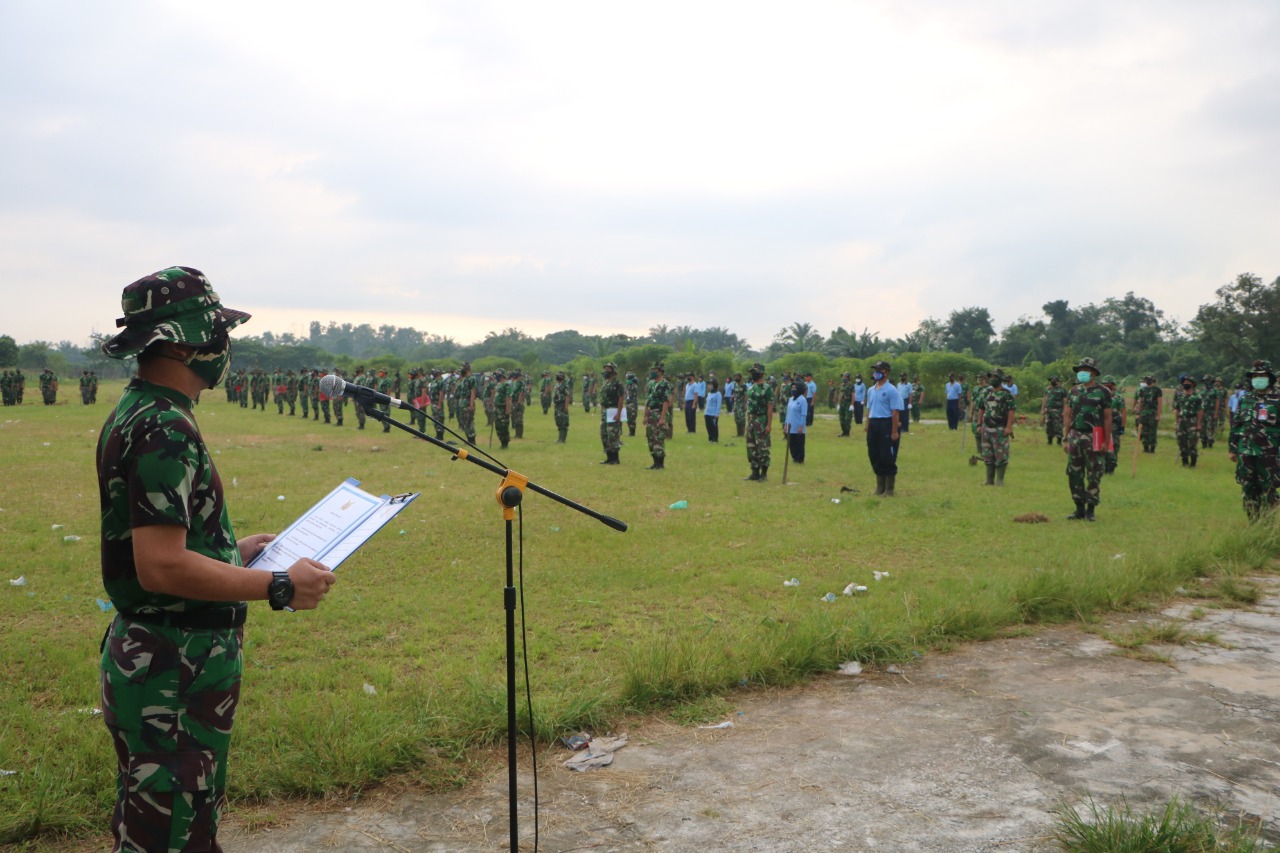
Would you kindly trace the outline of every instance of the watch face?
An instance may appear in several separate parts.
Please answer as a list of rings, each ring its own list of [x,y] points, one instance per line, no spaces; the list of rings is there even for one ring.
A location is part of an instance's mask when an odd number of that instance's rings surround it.
[[[269,586],[269,598],[272,605],[281,608],[287,606],[293,597],[293,583],[286,577],[276,577]]]

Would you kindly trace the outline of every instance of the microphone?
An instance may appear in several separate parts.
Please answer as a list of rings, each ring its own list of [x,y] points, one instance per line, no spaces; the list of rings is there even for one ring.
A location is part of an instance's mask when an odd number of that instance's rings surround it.
[[[346,382],[336,375],[330,374],[321,378],[319,384],[319,392],[330,398],[344,396],[368,408],[377,405],[387,405],[393,408],[414,411],[418,411],[415,407],[405,401],[395,398],[366,386],[361,386]]]

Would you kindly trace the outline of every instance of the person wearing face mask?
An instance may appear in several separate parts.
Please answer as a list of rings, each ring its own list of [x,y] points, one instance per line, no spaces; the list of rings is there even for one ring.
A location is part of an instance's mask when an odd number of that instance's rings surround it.
[[[747,410],[746,439],[747,456],[752,473],[744,479],[752,481],[766,481],[771,459],[771,427],[774,414],[774,391],[764,379],[763,364],[755,363],[750,370],[751,386],[747,392],[745,401]]]
[[[1184,467],[1196,467],[1198,452],[1198,443],[1202,425],[1203,411],[1203,401],[1196,389],[1196,381],[1193,375],[1184,374],[1179,377],[1181,389],[1174,403],[1176,414],[1176,437],[1179,447],[1181,462]]]
[[[667,436],[668,419],[671,408],[672,386],[664,377],[664,365],[659,362],[651,366],[646,392],[645,423],[647,441],[653,463],[647,470],[663,470],[665,466],[665,443]]]
[[[865,411],[866,391],[866,387],[860,374],[855,377],[853,395],[853,401],[854,423],[858,425],[862,425]]]
[[[101,565],[103,584],[117,612],[103,637],[101,664],[102,716],[117,755],[116,804],[111,822],[116,850],[220,850],[216,829],[226,802],[227,751],[240,690],[246,600],[269,600],[273,609],[317,607],[334,581],[334,574],[315,560],[299,559],[286,571],[271,573],[244,567],[274,536],[260,533],[236,541],[219,476],[192,412],[199,396],[222,382],[231,359],[229,331],[250,318],[246,313],[224,308],[202,272],[188,267],[171,267],[140,279],[123,290],[123,331],[103,344],[104,355],[117,359],[137,357],[137,371],[101,431],[97,452],[101,521]]]
[[[1100,371],[1092,358],[1083,358],[1073,367],[1079,384],[1072,389],[1064,408],[1064,422],[1067,432],[1063,438],[1062,445],[1068,458],[1066,472],[1076,511],[1067,519],[1095,521],[1095,509],[1100,501],[1100,487],[1107,451],[1111,445],[1111,431],[1113,420],[1112,393],[1099,383]]]
[[[1117,392],[1117,384],[1114,377],[1109,375],[1101,377],[1100,382],[1112,395],[1113,413],[1111,439],[1111,449],[1107,452],[1104,464],[1104,474],[1114,474],[1117,469],[1121,447],[1121,438],[1125,433],[1127,426],[1127,412],[1125,400],[1123,394]]]
[[[1280,486],[1280,394],[1277,390],[1275,374],[1268,360],[1256,360],[1245,369],[1249,386],[1239,401],[1228,438],[1229,458],[1236,466],[1236,479],[1242,489],[1243,507],[1250,521],[1257,521],[1277,506],[1277,491]]]
[[[1162,391],[1157,384],[1154,375],[1147,374],[1135,393],[1133,402],[1138,421],[1139,437],[1144,453],[1154,453],[1157,445],[1159,423],[1162,411]]]
[[[866,391],[867,420],[864,428],[869,459],[877,480],[876,496],[893,497],[896,484],[897,460],[900,438],[899,428],[906,414],[901,393],[889,380],[890,365],[882,360],[872,365],[872,377],[874,384]]]
[[[784,431],[787,435],[788,449],[791,459],[798,464],[803,464],[805,460],[805,433],[807,425],[809,409],[805,385],[801,381],[792,384],[790,400],[788,400],[784,422]]]
[[[979,414],[983,435],[983,459],[986,469],[985,485],[1003,486],[1010,453],[1010,446],[1017,403],[1011,392],[1004,386],[1005,376],[998,370],[991,374],[990,385],[981,405]]]
[[[601,464],[620,465],[621,432],[623,419],[626,414],[625,391],[621,382],[617,377],[617,367],[613,362],[603,366],[603,385],[600,392],[601,406],[601,426],[600,431],[602,443],[606,458]]]
[[[1046,389],[1042,403],[1041,417],[1045,430],[1047,443],[1051,445],[1056,439],[1060,444],[1063,430],[1063,405],[1067,397],[1067,390],[1061,386],[1060,376],[1054,375],[1049,377],[1049,385]]]

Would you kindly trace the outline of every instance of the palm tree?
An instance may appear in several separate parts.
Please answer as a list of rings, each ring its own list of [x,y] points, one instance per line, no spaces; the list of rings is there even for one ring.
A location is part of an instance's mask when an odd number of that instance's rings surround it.
[[[823,338],[816,330],[812,324],[798,322],[784,328],[775,336],[775,341],[780,344],[788,352],[807,352],[818,351],[823,345]]]

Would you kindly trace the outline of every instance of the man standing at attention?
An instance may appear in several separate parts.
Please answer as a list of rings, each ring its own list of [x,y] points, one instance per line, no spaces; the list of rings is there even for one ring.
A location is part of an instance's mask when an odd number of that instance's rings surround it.
[[[899,428],[902,433],[909,432],[910,426],[911,404],[913,389],[912,383],[908,381],[907,375],[904,372],[900,377],[897,389],[902,399],[904,406],[903,416],[900,421]]]
[[[960,401],[963,391],[963,385],[958,381],[954,373],[949,375],[945,388],[946,400],[946,412],[949,430],[957,431],[960,420]]]
[[[1111,392],[1099,383],[1100,371],[1092,358],[1082,358],[1074,368],[1078,385],[1072,389],[1064,409],[1064,423],[1067,429],[1062,444],[1068,457],[1066,472],[1076,511],[1067,519],[1095,521],[1095,509],[1100,500],[1100,485],[1104,468],[1106,452],[1110,445],[1113,416]]]
[[[603,386],[601,390],[601,439],[606,458],[601,464],[620,465],[620,456],[622,420],[626,412],[625,405],[625,393],[622,383],[618,380],[616,363],[606,363],[603,368]]]
[[[980,408],[979,415],[984,436],[982,444],[986,475],[985,485],[1004,486],[1004,477],[1008,462],[1016,407],[1015,399],[1010,391],[1002,386],[1006,378],[998,369],[992,375],[989,389]]]
[[[1060,376],[1054,375],[1049,377],[1049,385],[1046,389],[1042,403],[1041,417],[1045,430],[1047,444],[1052,445],[1056,439],[1061,444],[1063,429],[1063,409],[1067,396],[1067,390],[1060,385]]]
[[[1142,444],[1144,453],[1155,453],[1158,437],[1158,430],[1162,406],[1162,391],[1158,386],[1153,375],[1147,374],[1134,394],[1134,405],[1138,420],[1139,438]]]
[[[747,456],[753,473],[744,479],[754,481],[763,481],[767,479],[767,473],[770,462],[771,430],[772,418],[774,413],[773,390],[764,380],[764,366],[757,361],[750,370],[751,386],[746,395],[747,420],[746,429]]]
[[[664,377],[664,365],[659,361],[651,367],[647,389],[645,418],[646,438],[653,462],[648,470],[663,470],[664,466],[668,419],[671,405],[672,386]]]
[[[867,443],[868,456],[877,480],[876,496],[893,497],[896,483],[897,465],[897,455],[900,438],[899,428],[905,414],[901,393],[889,380],[890,366],[887,362],[879,361],[872,366],[873,385],[867,389],[867,419],[864,427]]]
[[[229,331],[250,317],[223,307],[204,275],[189,267],[172,267],[140,279],[123,290],[123,331],[102,346],[105,356],[120,359],[137,356],[137,372],[101,431],[97,454],[101,515],[101,567],[104,586],[117,611],[103,639],[101,663],[102,714],[117,756],[116,803],[111,822],[116,851],[221,851],[216,830],[226,803],[227,754],[241,684],[243,627],[249,600],[268,600],[273,608],[315,609],[336,578],[313,559],[299,559],[286,571],[270,573],[244,567],[274,536],[266,533],[235,540],[219,477],[192,413],[199,395],[221,383],[230,362]]]

